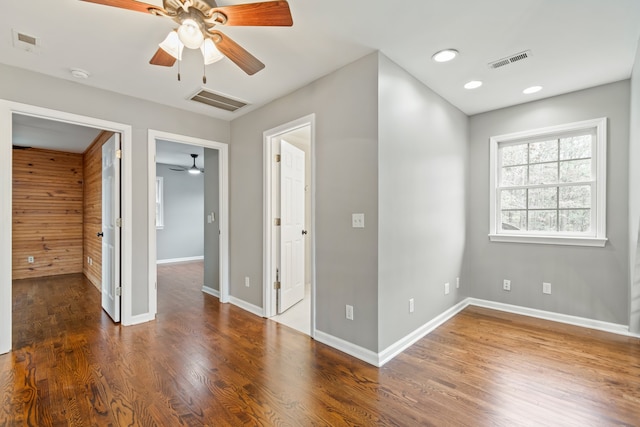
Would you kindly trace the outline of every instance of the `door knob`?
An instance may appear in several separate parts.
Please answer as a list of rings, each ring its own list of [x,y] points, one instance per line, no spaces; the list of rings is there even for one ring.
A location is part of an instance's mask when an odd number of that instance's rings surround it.
[[[103,237],[104,235],[104,233],[102,232],[98,232],[97,235],[99,237]]]
[[[306,230],[302,230],[302,235],[307,235],[307,231]]]

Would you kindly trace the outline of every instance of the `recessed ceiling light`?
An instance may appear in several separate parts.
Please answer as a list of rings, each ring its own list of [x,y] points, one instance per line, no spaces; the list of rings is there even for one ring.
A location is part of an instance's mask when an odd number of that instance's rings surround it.
[[[542,91],[542,86],[533,86],[523,90],[523,93],[526,94],[532,94],[540,91],[541,89]]]
[[[90,75],[90,73],[84,70],[76,68],[72,68],[70,71],[71,75],[76,78],[81,79],[87,79]]]
[[[475,89],[480,87],[481,85],[482,87],[483,82],[481,81],[472,80],[472,81],[467,82],[464,86],[465,89]]]
[[[458,54],[458,51],[454,49],[447,49],[439,51],[432,56],[432,59],[437,62],[445,62],[453,60]]]

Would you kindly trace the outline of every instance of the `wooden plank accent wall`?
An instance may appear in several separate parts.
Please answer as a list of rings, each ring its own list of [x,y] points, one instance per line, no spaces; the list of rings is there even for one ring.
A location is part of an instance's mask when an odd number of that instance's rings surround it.
[[[83,163],[81,154],[39,149],[27,149],[25,150],[13,150],[13,213],[12,223],[13,237],[12,241],[13,253],[12,261],[13,279],[20,279],[82,272],[83,208]],[[34,256],[34,263],[28,263],[28,256]]]
[[[84,204],[83,208],[84,216],[84,233],[83,246],[84,252],[82,272],[96,288],[101,290],[102,278],[102,265],[101,258],[102,250],[102,240],[96,236],[102,229],[102,146],[114,133],[109,131],[102,131],[91,145],[84,153],[83,159],[84,177]]]

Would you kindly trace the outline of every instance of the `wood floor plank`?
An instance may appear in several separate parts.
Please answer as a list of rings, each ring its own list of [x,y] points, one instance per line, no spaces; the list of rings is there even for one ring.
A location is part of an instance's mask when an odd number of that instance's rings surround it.
[[[159,265],[157,320],[145,324],[127,327],[114,324],[100,308],[100,293],[80,274],[14,281],[13,352],[0,356],[0,426],[257,426],[581,426],[640,426],[640,340],[471,306],[379,369],[341,353],[283,325],[253,315],[201,292],[203,272],[202,262]]]

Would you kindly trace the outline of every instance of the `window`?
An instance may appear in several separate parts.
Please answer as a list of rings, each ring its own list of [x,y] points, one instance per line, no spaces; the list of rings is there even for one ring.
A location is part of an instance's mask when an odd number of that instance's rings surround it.
[[[490,236],[491,241],[596,246],[604,246],[606,242],[606,118],[587,121],[493,137],[490,140],[490,211]]]
[[[163,201],[163,177],[156,177],[156,229],[164,229]]]

